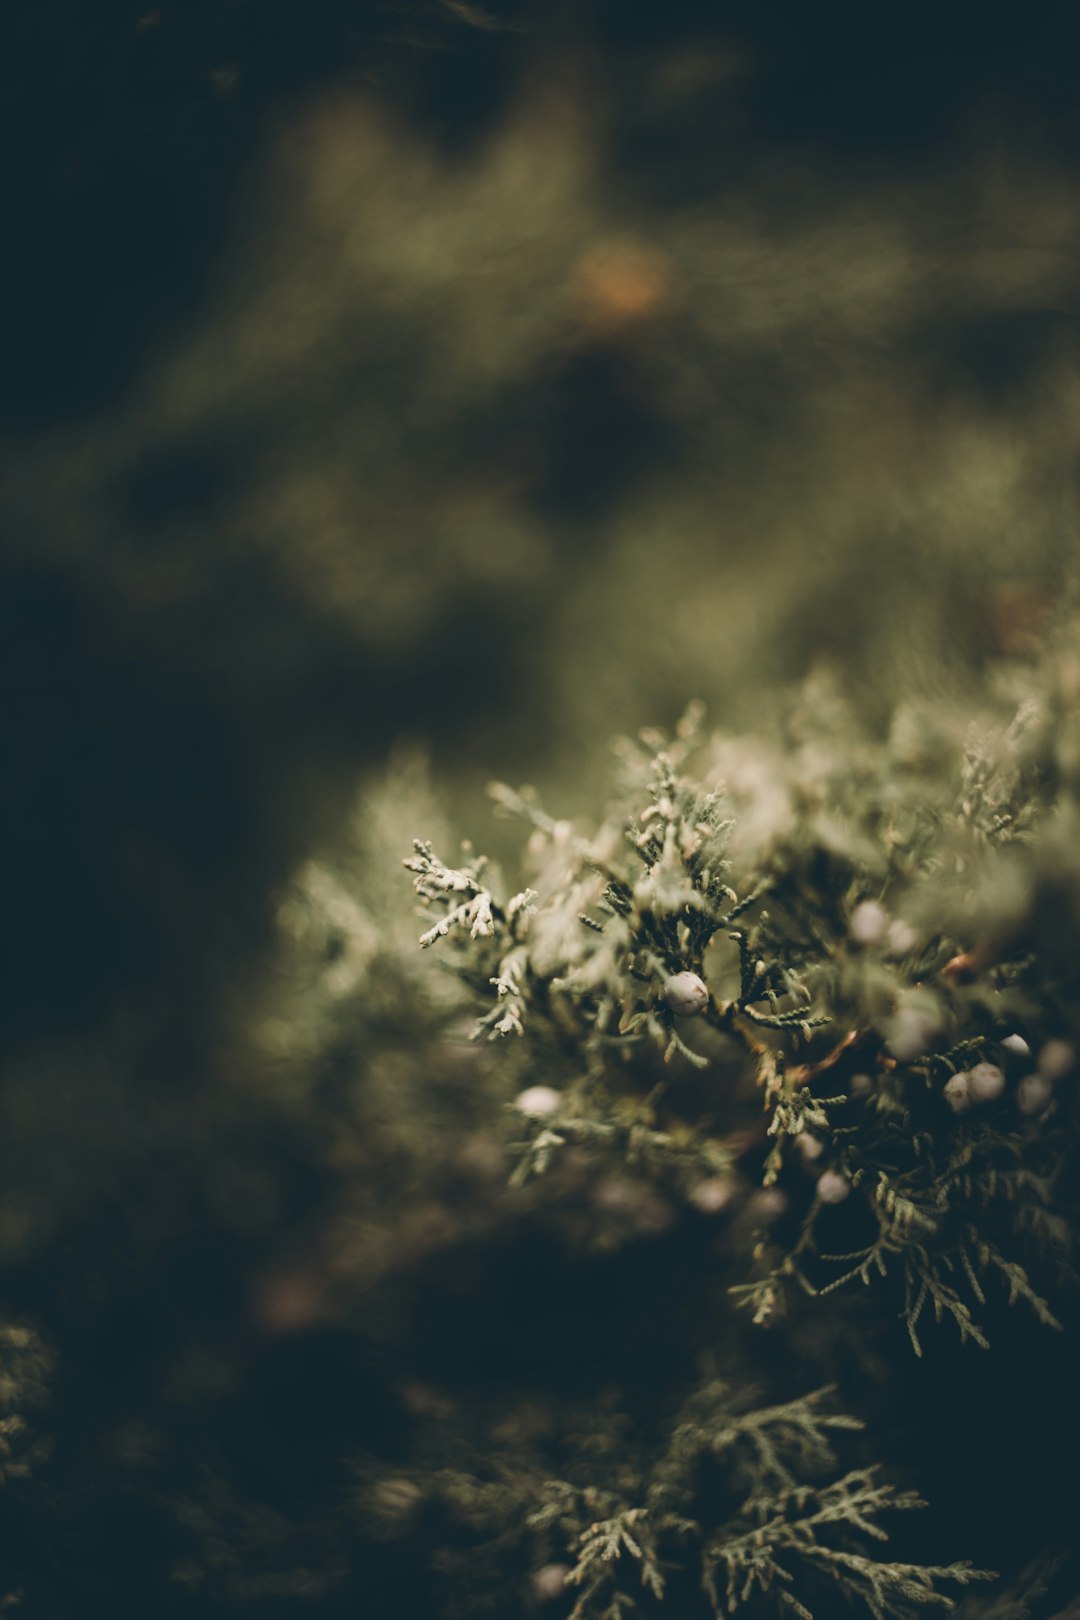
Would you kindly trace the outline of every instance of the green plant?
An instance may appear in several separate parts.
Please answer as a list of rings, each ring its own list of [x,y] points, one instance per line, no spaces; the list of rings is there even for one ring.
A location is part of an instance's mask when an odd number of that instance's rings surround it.
[[[419,944],[445,953],[479,1005],[473,1035],[492,1055],[516,1129],[512,1184],[535,1189],[548,1212],[580,1203],[582,1183],[617,1187],[646,1214],[612,1242],[638,1239],[657,1200],[666,1224],[707,1215],[722,1220],[710,1275],[695,1279],[698,1321],[723,1327],[736,1365],[761,1330],[790,1314],[828,1345],[850,1330],[846,1295],[865,1284],[868,1344],[899,1314],[920,1357],[930,1316],[987,1350],[990,1317],[1019,1301],[1055,1331],[1071,1291],[1068,1184],[1072,1169],[1077,974],[1069,946],[1080,876],[1071,836],[1080,822],[1074,661],[1066,643],[1022,689],[1011,671],[979,725],[960,725],[946,710],[903,711],[884,740],[866,735],[828,685],[808,688],[778,742],[708,735],[694,705],[670,738],[653,731],[622,745],[615,807],[591,829],[549,816],[533,791],[493,786],[495,807],[528,827],[518,886],[467,845],[454,865],[421,840],[406,863],[430,922]],[[690,1392],[669,1436],[616,1492],[583,1462],[578,1483],[514,1464],[480,1490],[473,1473],[438,1472],[418,1489],[473,1508],[498,1546],[540,1526],[560,1532],[535,1558],[565,1560],[574,1618],[616,1619],[665,1596],[669,1569],[689,1569],[717,1616],[750,1604],[803,1616],[835,1612],[836,1597],[859,1598],[876,1619],[950,1601],[939,1581],[971,1578],[969,1567],[880,1562],[832,1527],[877,1541],[879,1511],[918,1504],[865,1468],[811,1482],[769,1447],[773,1424],[822,1461],[814,1401],[744,1410],[733,1429],[723,1427],[711,1383]],[[721,1454],[736,1429],[759,1467],[713,1521],[698,1461]],[[629,1468],[630,1442],[608,1447],[612,1467]],[[719,1296],[747,1313],[738,1339]]]

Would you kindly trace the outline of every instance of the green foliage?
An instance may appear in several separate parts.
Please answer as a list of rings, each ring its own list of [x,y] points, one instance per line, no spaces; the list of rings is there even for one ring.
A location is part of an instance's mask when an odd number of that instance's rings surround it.
[[[892,1562],[877,1549],[889,1538],[879,1519],[922,1506],[917,1496],[882,1482],[871,1468],[839,1473],[832,1438],[862,1425],[834,1409],[828,1388],[777,1406],[750,1406],[751,1394],[714,1378],[701,1382],[658,1434],[642,1434],[616,1406],[600,1412],[564,1412],[562,1427],[543,1422],[526,1438],[505,1413],[489,1427],[503,1443],[516,1440],[510,1464],[477,1458],[474,1471],[461,1469],[462,1435],[441,1441],[458,1462],[391,1479],[383,1475],[364,1480],[360,1502],[389,1535],[412,1533],[447,1574],[469,1567],[511,1585],[516,1573],[531,1568],[534,1591],[551,1581],[571,1598],[570,1620],[611,1620],[646,1613],[675,1586],[697,1614],[794,1614],[805,1620],[834,1613],[838,1600],[861,1604],[877,1620],[911,1615],[918,1606],[953,1607],[947,1586],[992,1578],[962,1562],[942,1569]],[[474,1590],[456,1613],[481,1614],[490,1595]],[[469,1551],[451,1551],[465,1529]],[[422,1514],[435,1533],[417,1526]]]
[[[952,1322],[962,1341],[988,1349],[987,1316],[1021,1302],[1045,1328],[1057,1329],[1071,1289],[1068,1190],[1074,1135],[1076,969],[1066,942],[1076,914],[1077,858],[1062,852],[1062,830],[1078,824],[1076,724],[1067,701],[1077,673],[1066,648],[1020,686],[1009,671],[988,714],[966,728],[941,709],[900,713],[885,740],[867,735],[829,687],[810,686],[777,745],[707,734],[695,705],[670,738],[652,731],[621,747],[615,806],[591,828],[549,816],[532,790],[491,789],[499,812],[527,823],[518,885],[466,845],[456,865],[420,841],[407,863],[428,922],[419,944],[442,952],[476,1000],[474,1032],[519,1126],[512,1185],[531,1189],[553,1221],[587,1184],[625,1176],[639,1201],[718,1220],[697,1308],[739,1362],[762,1329],[788,1315],[835,1345],[853,1321],[844,1297],[857,1290],[869,1349],[900,1315],[920,1357],[929,1320]],[[742,1374],[682,1389],[680,1412],[663,1433],[611,1416],[601,1441],[548,1412],[545,1456],[515,1445],[511,1461],[410,1474],[409,1493],[442,1506],[428,1523],[470,1521],[499,1580],[524,1563],[541,1586],[563,1580],[573,1620],[623,1620],[664,1600],[687,1612],[834,1615],[843,1602],[880,1620],[953,1605],[948,1586],[981,1578],[969,1565],[886,1558],[881,1515],[922,1505],[863,1459],[845,1472],[836,1467],[831,1431],[858,1424],[823,1407],[821,1395],[772,1402],[747,1393]]]
[[[1047,1052],[1077,1040],[1077,686],[1061,657],[1034,698],[986,660],[1037,645],[1076,552],[1075,179],[989,114],[988,140],[894,164],[839,152],[829,85],[882,118],[853,63],[865,46],[907,109],[925,40],[881,53],[859,21],[785,28],[697,5],[563,7],[440,0],[15,4],[7,62],[24,287],[8,396],[16,427],[5,485],[12,553],[4,639],[8,962],[2,1084],[4,1297],[60,1347],[53,1457],[45,1459],[24,1374],[1,1400],[0,1589],[23,1588],[28,1615],[317,1613],[436,1620],[462,1605],[514,1620],[535,1606],[692,1616],[751,1582],[746,1611],[797,1602],[820,1614],[929,1600],[954,1553],[1013,1572],[1061,1528],[1048,1524],[1043,1455],[1066,1454],[1076,1385],[1043,1323],[1076,1315],[1065,1282],[1072,1078]],[[401,734],[437,737],[443,805],[471,791],[481,757],[577,814],[599,790],[604,735],[649,713],[670,716],[689,690],[755,737],[676,737],[662,783],[657,738],[625,754],[612,823],[566,826],[521,794],[534,846],[508,884],[456,844],[407,772],[362,794],[353,830],[336,825],[344,795]],[[849,674],[864,714],[910,699],[887,740],[864,733],[820,681],[776,736],[777,689],[826,654]],[[925,1485],[934,1514],[900,1514],[891,1548],[833,1508]],[[843,1460],[823,1458],[801,1393],[833,1378],[870,1433],[828,1431]],[[965,1599],[965,1615],[1050,1620],[1070,1594],[1028,1585]],[[410,832],[425,834],[432,948],[419,952],[397,859]],[[964,94],[989,66],[983,25],[952,31]],[[359,1522],[342,1501],[342,1459],[357,1454],[378,1485]],[[988,696],[976,731],[953,722],[947,681]],[[674,822],[701,838],[707,869],[665,847]],[[699,1375],[701,1351],[715,1351],[731,1401]],[[559,861],[580,905],[557,903]]]
[[[964,1600],[958,1608],[958,1620],[1029,1620],[1038,1611],[1035,1606],[1047,1596],[1055,1580],[1068,1560],[1064,1553],[1044,1550],[1003,1590],[998,1590],[988,1598],[984,1594],[978,1599],[973,1596]],[[1054,1620],[1072,1620],[1076,1606],[1072,1605],[1069,1610],[1058,1613]]]
[[[792,720],[788,755],[748,793],[737,784],[759,745],[703,736],[700,709],[691,708],[671,741],[654,732],[623,748],[621,805],[591,834],[545,815],[532,795],[494,787],[498,808],[528,821],[527,888],[511,897],[481,857],[451,869],[424,843],[408,863],[424,905],[438,914],[420,943],[444,942],[465,981],[495,1002],[475,1027],[490,1040],[514,1035],[503,1064],[515,1083],[542,1080],[551,1098],[519,1147],[518,1181],[545,1170],[568,1144],[620,1154],[678,1187],[687,1199],[709,1172],[780,1186],[802,1213],[793,1241],[758,1243],[750,1275],[732,1284],[759,1324],[769,1319],[793,1285],[814,1296],[895,1276],[914,1349],[928,1311],[985,1347],[977,1314],[995,1285],[1057,1327],[1045,1288],[1057,1289],[1068,1267],[1068,1226],[1054,1200],[1069,1135],[1067,1109],[1075,1087],[1062,990],[1033,950],[1022,905],[1036,888],[1045,843],[1077,806],[1060,788],[1061,691],[1025,696],[1009,722],[972,729],[958,761],[941,717],[906,715],[885,744],[872,745],[831,694],[811,691]],[[1031,1107],[1033,1067],[1047,1094]]]
[[[46,1403],[53,1358],[37,1332],[23,1322],[0,1322],[0,1486],[26,1478],[49,1453],[49,1441],[33,1428],[27,1414]]]

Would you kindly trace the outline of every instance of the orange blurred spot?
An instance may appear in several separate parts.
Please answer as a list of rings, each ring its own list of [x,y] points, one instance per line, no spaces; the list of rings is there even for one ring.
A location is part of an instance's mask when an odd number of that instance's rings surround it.
[[[946,963],[941,974],[954,984],[970,984],[977,978],[984,965],[980,953],[972,951],[959,954]]]
[[[624,240],[610,240],[597,244],[583,255],[575,269],[575,301],[583,321],[592,332],[601,336],[621,336],[654,316],[670,297],[672,277],[670,260],[665,254],[645,244]]]
[[[321,1290],[315,1279],[302,1273],[294,1272],[279,1275],[265,1281],[256,1298],[254,1312],[257,1323],[266,1332],[284,1334],[302,1332],[318,1324],[325,1315],[325,1304]]]

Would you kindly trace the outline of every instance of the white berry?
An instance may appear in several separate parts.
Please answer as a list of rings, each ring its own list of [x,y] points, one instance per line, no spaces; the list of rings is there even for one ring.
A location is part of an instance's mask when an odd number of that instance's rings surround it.
[[[1039,1053],[1038,1064],[1039,1071],[1049,1079],[1053,1080],[1061,1078],[1070,1071],[1076,1060],[1075,1050],[1069,1042],[1062,1040],[1051,1040],[1044,1045]]]
[[[703,980],[694,972],[684,971],[668,977],[663,986],[664,999],[671,1012],[680,1017],[690,1017],[698,1015],[709,1005],[709,991]]]
[[[885,908],[873,901],[863,901],[855,907],[850,917],[849,926],[852,939],[861,946],[870,946],[878,944],[884,936],[890,920]]]
[[[886,938],[890,953],[895,956],[904,956],[914,949],[918,942],[918,933],[909,923],[899,918],[889,925]]]
[[[969,1082],[969,1075],[963,1071],[953,1075],[945,1085],[943,1091],[944,1098],[953,1112],[959,1114],[967,1111],[971,1107],[973,1100]]]
[[[973,1100],[979,1103],[985,1103],[995,1100],[1002,1095],[1005,1085],[1005,1076],[999,1067],[986,1061],[974,1066],[968,1074],[968,1088]]]
[[[888,1032],[888,1044],[891,1052],[900,1062],[909,1062],[926,1053],[937,1031],[937,1023],[927,1009],[908,1005],[899,1008],[891,1021]]]
[[[568,1578],[571,1572],[570,1566],[562,1563],[550,1563],[533,1572],[531,1580],[533,1591],[538,1601],[545,1603],[553,1601],[560,1597],[566,1588]]]
[[[690,1201],[699,1212],[706,1215],[719,1214],[731,1204],[736,1190],[732,1182],[723,1177],[716,1176],[704,1179],[696,1184],[689,1195]]]
[[[849,1180],[841,1173],[834,1170],[826,1170],[817,1181],[817,1197],[824,1204],[835,1205],[846,1199],[851,1190]]]
[[[543,1085],[537,1085],[524,1089],[515,1100],[515,1106],[521,1113],[534,1118],[546,1118],[557,1112],[562,1100],[560,1092],[551,1087]]]
[[[1036,1116],[1045,1112],[1052,1099],[1052,1086],[1050,1080],[1043,1074],[1033,1073],[1022,1079],[1017,1087],[1017,1105],[1023,1115]]]
[[[751,1197],[748,1204],[751,1213],[756,1220],[771,1221],[783,1215],[789,1207],[788,1195],[779,1187],[771,1186],[756,1191]]]

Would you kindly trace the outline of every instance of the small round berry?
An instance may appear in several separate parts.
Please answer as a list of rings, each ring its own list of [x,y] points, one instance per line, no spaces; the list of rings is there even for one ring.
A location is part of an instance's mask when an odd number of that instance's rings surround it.
[[[915,929],[903,919],[896,919],[889,925],[886,938],[890,954],[897,957],[905,956],[917,946],[919,937]]]
[[[958,1072],[952,1076],[943,1088],[943,1095],[949,1107],[957,1114],[965,1112],[971,1107],[973,1099],[970,1087],[970,1076],[964,1072]]]
[[[571,1572],[569,1565],[561,1563],[551,1563],[541,1567],[532,1574],[531,1583],[534,1596],[541,1603],[553,1602],[562,1595],[566,1587],[568,1578]]]
[[[1041,1049],[1038,1059],[1038,1071],[1052,1081],[1061,1078],[1072,1069],[1076,1060],[1075,1051],[1071,1043],[1058,1039],[1047,1042]]]
[[[1005,1077],[1003,1071],[996,1065],[987,1062],[983,1062],[974,1066],[968,1074],[968,1089],[973,1100],[978,1103],[987,1103],[995,1100],[1001,1096],[1005,1087]]]
[[[772,1221],[785,1214],[789,1206],[788,1196],[781,1188],[770,1186],[756,1191],[751,1197],[748,1203],[748,1208],[755,1221]]]
[[[870,1094],[875,1087],[871,1076],[865,1073],[857,1073],[851,1077],[848,1086],[849,1095],[855,1097],[864,1097]]]
[[[817,1181],[817,1197],[824,1204],[835,1205],[847,1198],[851,1190],[850,1183],[845,1175],[835,1170],[825,1170]]]
[[[663,992],[664,999],[671,1012],[678,1016],[689,1017],[699,1015],[709,1004],[709,991],[703,980],[694,972],[684,971],[669,977],[664,983]]]
[[[805,1163],[810,1163],[820,1158],[824,1150],[824,1143],[817,1137],[805,1131],[795,1136],[795,1148]]]
[[[1029,1056],[1030,1048],[1026,1040],[1016,1032],[1004,1038],[1001,1043],[1002,1047],[1011,1053],[1021,1056]]]
[[[1031,1117],[1041,1115],[1049,1107],[1053,1094],[1051,1082],[1044,1074],[1031,1073],[1020,1081],[1017,1090],[1017,1105],[1021,1113]]]
[[[694,1186],[689,1195],[689,1202],[701,1213],[707,1215],[721,1214],[731,1204],[735,1194],[734,1184],[725,1177],[715,1176],[703,1179]]]
[[[884,908],[876,902],[867,900],[860,903],[854,908],[849,921],[849,929],[851,937],[859,946],[867,947],[879,944],[885,935],[890,919]]]
[[[925,1054],[928,1050],[938,1029],[937,1022],[926,1009],[912,1006],[901,1006],[893,1017],[888,1028],[888,1047],[893,1056],[901,1062],[909,1062]]]
[[[525,1088],[517,1097],[514,1106],[522,1113],[531,1118],[546,1118],[557,1112],[562,1100],[561,1093],[552,1087],[541,1085]]]
[[[647,1182],[618,1175],[603,1177],[594,1187],[592,1194],[593,1203],[627,1229],[645,1235],[662,1233],[670,1228],[676,1217],[671,1205]]]

